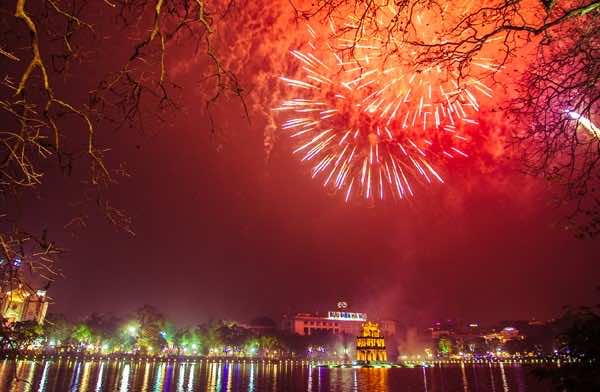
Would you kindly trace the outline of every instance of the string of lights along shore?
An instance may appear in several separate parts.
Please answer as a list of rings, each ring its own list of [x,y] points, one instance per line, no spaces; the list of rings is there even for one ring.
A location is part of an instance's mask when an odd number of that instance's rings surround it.
[[[469,158],[466,150],[469,140],[464,131],[469,127],[477,127],[480,106],[492,97],[492,90],[485,78],[501,69],[490,58],[478,57],[472,61],[467,75],[464,69],[414,61],[420,49],[408,42],[415,39],[424,42],[439,42],[439,21],[454,21],[468,11],[467,5],[437,10],[423,8],[416,10],[415,29],[411,34],[400,37],[386,31],[399,14],[392,3],[386,2],[377,18],[367,21],[361,19],[361,9],[352,9],[346,14],[336,13],[329,16],[325,25],[306,24],[307,41],[300,47],[289,51],[296,64],[294,75],[284,75],[279,78],[289,89],[289,95],[274,111],[286,113],[281,126],[297,144],[292,153],[311,166],[310,175],[322,183],[325,188],[341,194],[346,202],[356,199],[370,203],[390,199],[399,200],[416,195],[417,186],[444,183],[443,166],[447,160]]]

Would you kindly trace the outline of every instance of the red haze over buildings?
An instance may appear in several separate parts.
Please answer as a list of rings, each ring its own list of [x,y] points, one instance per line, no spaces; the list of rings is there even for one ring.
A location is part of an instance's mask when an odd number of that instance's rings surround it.
[[[41,196],[65,204],[63,210],[49,210],[34,202],[21,212],[25,220],[45,223],[49,233],[69,250],[62,265],[66,279],[59,279],[48,291],[57,303],[49,309],[77,316],[91,311],[127,313],[145,302],[155,305],[177,321],[189,323],[216,318],[248,318],[265,313],[278,318],[282,313],[329,311],[329,305],[343,298],[375,319],[394,319],[427,323],[441,316],[485,321],[555,317],[563,305],[594,302],[595,287],[600,284],[600,242],[576,239],[562,224],[566,211],[554,208],[554,187],[521,174],[504,145],[507,128],[492,107],[483,115],[470,158],[444,168],[445,184],[415,189],[415,197],[399,203],[392,202],[372,208],[362,205],[346,205],[341,197],[327,194],[290,152],[293,144],[279,133],[271,149],[265,147],[265,138],[272,142],[273,121],[267,113],[280,96],[277,78],[290,64],[287,53],[295,40],[286,1],[251,4],[235,23],[247,23],[243,38],[234,23],[225,35],[239,68],[240,83],[248,89],[249,124],[239,100],[226,101],[215,109],[216,136],[211,135],[208,118],[200,108],[204,92],[199,81],[204,61],[186,57],[167,65],[180,85],[191,86],[182,97],[186,108],[166,124],[149,124],[146,133],[123,130],[106,132],[106,136],[119,141],[107,155],[112,163],[124,162],[133,176],[122,180],[110,190],[112,202],[132,215],[135,237],[116,231],[92,212],[86,229],[65,235],[64,226],[77,210],[71,203],[80,196],[76,185],[55,186],[41,191]],[[111,68],[113,59],[107,58],[105,64],[95,65],[80,86],[91,88],[100,69]],[[125,50],[112,40],[115,59]],[[47,181],[62,181],[50,176]]]

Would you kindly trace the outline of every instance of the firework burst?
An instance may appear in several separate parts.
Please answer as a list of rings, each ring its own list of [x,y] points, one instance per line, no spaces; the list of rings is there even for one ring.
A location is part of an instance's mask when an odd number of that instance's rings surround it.
[[[281,80],[294,92],[294,97],[284,101],[273,110],[291,114],[281,127],[298,143],[293,152],[304,162],[310,162],[312,177],[321,180],[324,187],[343,193],[347,202],[355,195],[370,201],[388,198],[401,199],[414,195],[415,184],[444,183],[436,166],[445,160],[468,155],[459,147],[467,141],[461,131],[464,127],[477,125],[476,115],[480,106],[477,96],[491,97],[491,89],[478,79],[470,78],[461,81],[456,72],[443,70],[438,67],[417,67],[405,63],[414,53],[398,51],[403,46],[395,42],[396,53],[404,53],[404,56],[390,55],[380,43],[384,41],[379,35],[362,31],[365,27],[357,23],[355,17],[349,17],[339,27],[330,18],[327,38],[323,39],[311,26],[307,26],[308,40],[304,47],[290,52],[298,64],[300,77],[281,76]],[[485,69],[494,65],[481,58],[479,65]]]

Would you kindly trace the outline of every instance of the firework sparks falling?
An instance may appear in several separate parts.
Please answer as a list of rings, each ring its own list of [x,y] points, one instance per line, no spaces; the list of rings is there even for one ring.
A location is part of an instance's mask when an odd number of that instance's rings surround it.
[[[329,21],[330,38],[324,39],[310,26],[306,26],[309,39],[303,49],[294,49],[289,52],[299,66],[299,77],[281,76],[281,80],[296,96],[282,102],[274,111],[287,113],[291,116],[280,126],[298,143],[292,152],[312,165],[311,174],[322,182],[323,186],[342,193],[347,203],[355,195],[371,201],[388,198],[401,199],[414,195],[415,184],[444,183],[443,177],[434,166],[444,160],[469,156],[459,146],[468,140],[460,131],[467,125],[477,126],[477,116],[480,106],[479,96],[492,97],[492,89],[476,78],[461,80],[455,72],[445,71],[436,66],[421,68],[406,65],[399,56],[390,57],[381,45],[381,36],[363,33],[353,17],[349,17],[340,29],[333,20]],[[493,64],[485,59],[479,59],[477,63],[483,69],[494,68]]]

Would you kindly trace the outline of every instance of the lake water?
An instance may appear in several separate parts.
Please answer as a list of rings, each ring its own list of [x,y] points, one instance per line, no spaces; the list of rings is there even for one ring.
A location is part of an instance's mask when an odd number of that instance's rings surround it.
[[[551,391],[550,386],[541,384],[530,372],[530,366],[493,364],[439,366],[426,368],[362,369],[333,369],[314,367],[306,363],[287,361],[269,363],[257,362],[236,363],[201,361],[187,362],[103,361],[91,361],[56,359],[47,361],[7,360],[0,362],[0,391],[177,391],[346,391],[362,391],[377,392],[381,391],[466,392]]]

